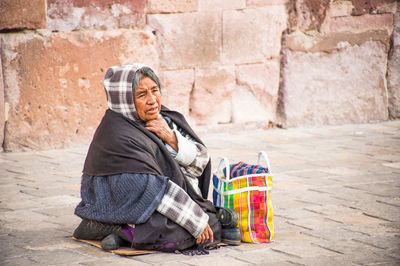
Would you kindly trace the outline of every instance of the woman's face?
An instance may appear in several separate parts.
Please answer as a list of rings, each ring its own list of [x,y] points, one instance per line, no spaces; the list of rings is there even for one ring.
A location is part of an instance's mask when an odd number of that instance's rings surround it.
[[[153,80],[148,77],[144,77],[139,83],[134,93],[134,101],[137,112],[140,119],[145,122],[152,120],[157,118],[160,112],[161,108],[161,94],[160,90],[157,85]]]

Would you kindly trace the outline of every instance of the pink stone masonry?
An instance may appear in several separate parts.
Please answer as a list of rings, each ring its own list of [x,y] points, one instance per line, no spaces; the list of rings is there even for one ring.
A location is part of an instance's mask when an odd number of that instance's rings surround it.
[[[246,0],[246,5],[249,7],[269,6],[270,5],[286,5],[290,3],[290,0]]]
[[[263,64],[241,65],[236,68],[236,75],[238,87],[233,91],[233,122],[240,123],[255,121],[276,121],[276,114],[278,95],[279,85],[280,65],[278,60],[273,60]]]
[[[106,69],[112,65],[133,62],[148,64],[156,71],[162,82],[163,104],[184,114],[191,124],[213,126],[226,123],[269,122],[290,126],[356,123],[385,120],[400,117],[398,25],[400,3],[394,0],[177,0],[0,0],[0,48],[2,71],[0,75],[0,140],[7,151],[54,148],[89,142],[98,121],[107,107],[102,81]]]
[[[396,0],[368,0],[370,1],[362,0],[351,0],[351,2],[353,6],[352,15],[361,15],[371,13],[371,12],[376,13],[385,13],[393,11],[393,13],[396,12]]]
[[[190,117],[193,122],[198,125],[212,125],[226,123],[230,123],[231,121],[232,110],[231,103],[231,93],[235,86],[235,72],[233,67],[218,67],[220,68],[202,69],[195,69],[195,86],[190,99],[191,103]]]
[[[166,14],[148,15],[148,24],[157,34],[160,57],[160,63],[162,68],[171,69],[217,65],[219,64],[220,55],[221,33],[221,19],[218,13],[214,12],[200,12],[200,13]]]
[[[46,0],[0,0],[0,30],[25,29],[40,29],[45,28],[46,24]]]
[[[182,113],[186,118],[189,118],[190,102],[190,98],[191,92],[193,88],[194,82],[194,69],[183,69],[181,70],[175,70],[161,71],[159,75],[161,83],[162,89],[162,103],[167,107],[172,110],[178,111]]]
[[[0,55],[0,151],[4,150],[3,149],[4,134],[5,118],[6,118],[5,115],[6,109],[4,99],[4,90],[3,73],[2,68],[3,70],[2,60]],[[0,51],[2,50],[1,47],[2,49],[1,41],[0,43]]]
[[[271,60],[261,64],[257,64],[241,65],[236,68],[237,85],[239,85],[248,87],[254,94],[266,104],[277,104],[271,102],[266,99],[269,98],[277,97],[279,88],[280,65],[278,60]]]
[[[388,13],[388,14],[369,15],[357,16],[336,17],[329,20],[327,27],[322,31],[327,32],[349,32],[356,33],[375,30],[381,30],[385,29],[390,36],[393,29],[393,14]]]
[[[199,11],[207,11],[214,10],[212,11],[221,10],[225,10],[242,9],[246,7],[246,0],[221,0],[217,1],[213,0],[199,0]]]
[[[51,30],[63,31],[67,31],[87,29],[113,29],[120,28],[143,27],[145,24],[145,14],[146,0],[140,0],[136,1],[124,0],[117,1],[111,0],[66,0],[62,1],[56,0],[47,0],[47,28]]]
[[[200,0],[148,0],[147,5],[147,12],[150,13],[174,13],[189,12],[193,12],[198,10],[198,1]]]
[[[392,118],[400,118],[400,9],[395,15],[395,25],[392,38],[393,42],[393,46],[389,54],[388,73],[388,80],[389,106],[389,113]]]
[[[273,6],[254,9],[248,9],[237,11],[223,11],[223,30],[222,63],[227,64],[259,63],[267,59],[279,56],[282,32],[286,29],[286,21],[287,17],[285,7],[283,6]]]
[[[380,121],[388,119],[388,106],[386,93],[385,82],[387,60],[385,56],[386,48],[381,42],[368,41],[359,46],[351,46],[332,53],[309,53],[286,51],[286,64],[283,71],[283,83],[281,104],[284,108],[286,119],[286,125],[290,127],[330,124],[357,123],[365,123],[375,121]]]
[[[113,65],[131,62],[141,62],[149,64],[158,69],[154,36],[144,31],[121,30],[103,32],[93,31],[51,34],[45,36],[34,33],[26,34],[9,34],[1,36],[4,64],[8,66],[4,71],[5,99],[10,106],[9,116],[5,132],[6,136],[5,149],[9,151],[24,149],[35,149],[63,147],[71,143],[87,143],[92,135],[107,107],[103,84],[104,75],[107,68]],[[140,49],[141,53],[136,53]]]
[[[293,31],[299,30],[300,31],[312,31],[314,30],[319,31],[321,26],[325,19],[327,11],[330,5],[331,0],[291,0],[289,6],[289,19],[290,29]]]

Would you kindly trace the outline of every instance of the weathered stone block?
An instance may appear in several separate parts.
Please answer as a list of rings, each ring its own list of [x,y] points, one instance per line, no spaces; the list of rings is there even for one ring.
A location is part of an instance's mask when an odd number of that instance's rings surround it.
[[[319,30],[326,16],[327,10],[329,7],[330,0],[295,0],[290,2],[289,9],[289,19],[290,29],[293,31],[297,30],[304,31]]]
[[[163,68],[168,69],[185,68],[195,66],[197,67],[215,65],[219,62],[220,56],[221,30],[221,20],[219,14],[215,12],[202,12],[198,13],[170,14],[164,14],[148,15],[148,23],[156,32],[158,39],[160,55],[161,59],[160,63]]]
[[[221,0],[217,1],[213,0],[199,0],[199,9],[200,11],[219,10],[225,10],[229,9],[230,10],[237,9],[241,9],[246,7],[246,0]]]
[[[393,46],[391,50],[389,55],[388,72],[388,82],[389,104],[389,112],[391,117],[396,118],[400,118],[400,12],[395,13],[394,29],[392,38],[393,40]]]
[[[148,14],[149,13],[167,13],[188,12],[193,12],[198,10],[198,1],[200,0],[148,0],[147,5]]]
[[[275,60],[265,63],[267,64],[255,64],[238,66],[236,69],[236,78],[238,86],[233,92],[232,98],[233,118],[233,123],[240,123],[252,121],[262,121],[266,122],[270,121],[275,122],[278,96],[279,84],[280,66],[279,61]]]
[[[392,13],[396,12],[396,0],[372,0],[368,1],[362,0],[351,0],[352,3],[354,7],[352,11],[353,16],[354,15],[361,15],[371,13],[381,13],[392,12]]]
[[[278,56],[280,52],[282,31],[286,28],[286,22],[287,14],[284,6],[272,6],[252,9],[247,9],[240,11],[232,10],[224,11],[223,16],[223,55],[222,57],[223,63],[233,63],[237,64],[262,62],[266,59]]]
[[[255,6],[260,6],[277,5],[285,5],[289,3],[291,1],[289,0],[246,0],[246,5],[250,7]]]
[[[36,33],[14,34],[1,34],[3,64],[8,66],[4,70],[4,78],[5,100],[10,107],[9,115],[5,130],[5,150],[11,151],[27,148],[39,149],[44,148],[62,147],[71,143],[86,143],[90,139],[106,108],[106,99],[103,87],[104,74],[108,67],[118,64],[130,62],[142,62],[150,65],[157,69],[158,56],[155,47],[155,37],[150,33],[144,31],[125,30],[91,31],[68,33],[44,34],[40,35]]]
[[[4,132],[5,120],[5,115],[6,109],[4,99],[4,87],[2,69],[4,68],[2,64],[1,54],[2,46],[1,41],[0,43],[0,151],[4,150],[3,149]]]
[[[78,0],[49,0],[47,1],[58,2],[71,2],[77,7],[81,7],[96,6],[102,9],[109,8],[116,2],[120,3],[121,4],[130,4],[135,10],[139,9],[142,10],[144,5],[146,4],[146,1],[140,0],[134,0],[136,1],[128,0]],[[133,3],[128,3],[131,2]]]
[[[45,28],[46,22],[46,0],[0,0],[0,30],[9,29],[36,29]]]
[[[351,16],[352,11],[354,6],[353,6],[351,1],[333,1],[332,3],[331,1],[330,7],[327,14],[328,17],[336,17],[347,16]]]
[[[287,126],[334,124],[351,123],[360,123],[385,120],[388,118],[387,109],[388,108],[385,84],[386,65],[387,63],[385,46],[379,42],[368,41],[360,46],[348,47],[330,54],[320,53],[309,53],[285,51],[285,64],[283,70],[283,79],[282,96],[280,104],[283,108]]]
[[[390,37],[387,32],[384,28],[383,30],[360,32],[361,33],[342,32],[322,34],[309,35],[301,32],[293,32],[286,36],[285,41],[285,47],[291,49],[292,51],[315,52],[329,52],[345,47],[343,46],[360,45],[367,41],[378,41],[386,45],[386,50],[388,51],[390,47]]]
[[[190,100],[190,95],[193,88],[194,82],[194,69],[185,69],[181,70],[160,71],[160,78],[162,89],[162,103],[170,109],[175,110],[181,112],[188,120],[189,116]]]
[[[321,31],[326,33],[331,32],[347,32],[358,33],[367,31],[382,30],[386,30],[389,36],[392,32],[393,28],[393,14],[381,14],[377,15],[368,15],[358,16],[336,17],[332,18],[323,25]]]
[[[222,123],[227,123],[231,122],[231,93],[235,85],[235,72],[233,67],[219,67],[221,68],[203,69],[195,69],[195,85],[191,96],[190,111],[191,120],[198,125],[210,125]]]
[[[232,123],[243,123],[261,121],[270,121],[274,118],[271,112],[272,108],[268,108],[269,110],[261,103],[261,99],[257,98],[253,92],[247,88],[243,86],[238,86],[232,93]]]
[[[145,25],[145,14],[144,10],[146,5],[146,0],[133,1],[127,0],[121,0],[117,3],[113,0],[57,0],[47,0],[47,28],[54,31],[68,31],[84,29],[102,29],[127,28]]]
[[[278,60],[271,60],[261,64],[255,64],[241,65],[236,68],[237,84],[245,86],[256,92],[258,97],[262,97],[266,93],[270,95],[270,96],[274,96],[278,93],[279,85],[280,65]]]

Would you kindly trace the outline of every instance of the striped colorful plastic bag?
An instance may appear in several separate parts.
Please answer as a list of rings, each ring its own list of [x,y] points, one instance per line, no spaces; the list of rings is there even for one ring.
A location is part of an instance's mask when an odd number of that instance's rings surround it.
[[[261,151],[258,155],[258,165],[249,165],[242,162],[230,165],[227,158],[222,158],[213,176],[213,201],[215,206],[230,208],[235,210],[239,215],[239,226],[243,242],[258,243],[267,243],[273,241],[274,236],[273,215],[273,211],[271,199],[272,177],[268,158],[265,152]],[[267,164],[267,168],[260,166],[260,160],[263,156]],[[225,168],[220,168],[225,162]]]

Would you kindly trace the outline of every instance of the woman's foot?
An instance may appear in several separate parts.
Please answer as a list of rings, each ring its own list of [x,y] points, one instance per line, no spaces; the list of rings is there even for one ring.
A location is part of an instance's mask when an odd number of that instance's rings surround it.
[[[238,221],[239,221],[239,217],[236,211],[232,209],[220,207],[217,207],[217,217],[221,224],[222,228],[233,228],[237,227]]]
[[[241,241],[241,236],[240,231],[237,227],[239,221],[239,217],[236,211],[232,209],[220,207],[217,207],[217,217],[220,222],[222,227],[221,234],[221,242],[225,243],[229,245],[240,245]]]
[[[98,222],[96,221],[83,219],[79,225],[74,231],[73,236],[78,239],[93,240],[101,240],[111,234],[115,234],[126,241],[130,241],[126,237],[122,229],[121,225],[117,225]]]
[[[221,235],[221,242],[226,244],[231,245],[237,246],[241,244],[241,236],[239,228],[222,228]]]
[[[115,234],[110,234],[102,240],[100,244],[101,244],[102,249],[107,250],[115,250],[127,243],[127,242],[122,239],[122,238]]]

